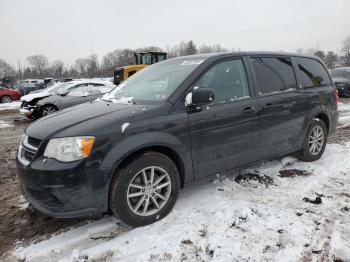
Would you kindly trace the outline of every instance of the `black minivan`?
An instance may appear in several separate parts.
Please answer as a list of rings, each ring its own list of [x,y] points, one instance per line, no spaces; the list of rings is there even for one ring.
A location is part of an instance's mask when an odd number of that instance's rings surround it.
[[[284,53],[238,52],[233,53],[196,55],[171,59],[150,66],[136,74],[97,101],[80,105],[48,116],[35,122],[27,128],[19,146],[17,162],[23,195],[36,209],[55,217],[69,217],[86,216],[110,210],[126,223],[135,226],[147,225],[165,217],[174,206],[180,189],[186,184],[259,161],[272,159],[291,153],[306,161],[314,161],[320,158],[325,150],[327,137],[335,131],[338,119],[337,104],[337,95],[331,78],[323,63],[317,58]]]

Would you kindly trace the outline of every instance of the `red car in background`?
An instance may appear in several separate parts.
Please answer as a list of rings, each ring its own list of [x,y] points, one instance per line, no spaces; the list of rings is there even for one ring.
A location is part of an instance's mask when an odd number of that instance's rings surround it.
[[[0,103],[9,103],[13,101],[14,100],[19,100],[21,96],[21,95],[18,91],[10,89],[4,88],[5,87],[0,87]]]

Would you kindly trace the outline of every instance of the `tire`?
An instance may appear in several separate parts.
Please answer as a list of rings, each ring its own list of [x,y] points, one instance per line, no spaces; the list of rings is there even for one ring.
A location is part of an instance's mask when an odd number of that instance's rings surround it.
[[[3,103],[11,103],[13,100],[11,96],[5,95],[3,96],[2,96],[0,100],[2,104]]]
[[[141,154],[129,161],[118,170],[113,179],[110,187],[109,198],[109,206],[113,214],[127,224],[136,227],[148,225],[157,221],[167,216],[174,206],[178,197],[180,186],[179,172],[175,164],[171,159],[164,155],[156,152],[147,152]],[[151,171],[154,167],[154,177],[153,182],[154,186],[145,187],[145,181],[142,170],[146,172],[146,181],[151,182]],[[164,186],[161,189],[154,189],[155,186]],[[162,196],[166,201],[161,199],[158,195]],[[159,208],[156,208],[155,200]],[[131,184],[136,185],[135,189]],[[147,202],[149,205],[145,208]],[[138,196],[130,196],[133,194]],[[163,177],[161,181],[158,180]],[[169,183],[167,186],[163,185]]]
[[[309,162],[312,162],[317,160],[320,159],[324,152],[326,146],[328,134],[326,125],[323,121],[317,118],[315,118],[310,121],[303,143],[301,150],[297,153],[297,157],[301,160]],[[317,132],[321,132],[319,136],[317,136]],[[314,139],[311,137],[319,137],[318,139]],[[321,141],[321,136],[323,137],[322,142]],[[317,145],[316,146],[315,141],[317,141]],[[314,145],[314,147],[311,146]]]
[[[40,112],[40,116],[42,117],[55,112],[59,110],[58,109],[56,106],[52,105],[45,105],[41,107]]]

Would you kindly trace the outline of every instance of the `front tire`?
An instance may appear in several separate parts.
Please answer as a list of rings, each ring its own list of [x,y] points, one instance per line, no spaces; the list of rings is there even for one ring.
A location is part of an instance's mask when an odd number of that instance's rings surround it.
[[[0,101],[2,102],[0,103],[11,103],[13,101],[12,97],[8,96],[9,95],[5,95],[3,96],[2,96]]]
[[[45,105],[41,107],[40,113],[41,117],[48,115],[57,111],[58,111],[58,108],[56,106],[52,105]]]
[[[320,159],[324,152],[326,146],[328,133],[327,132],[327,128],[325,124],[322,120],[316,118],[311,120],[306,133],[301,150],[297,153],[297,157],[303,161],[312,162]]]
[[[119,217],[122,221],[134,227],[143,226],[153,223],[167,216],[175,204],[179,193],[180,185],[178,169],[172,160],[165,155],[155,152],[146,152],[139,155],[132,160],[127,162],[123,167],[118,170],[114,177],[110,188],[109,199],[109,206],[115,216]]]

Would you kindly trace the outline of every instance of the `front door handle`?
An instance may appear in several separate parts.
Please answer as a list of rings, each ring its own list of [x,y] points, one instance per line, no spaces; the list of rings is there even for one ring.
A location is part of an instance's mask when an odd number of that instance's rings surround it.
[[[242,113],[246,114],[255,113],[257,110],[258,109],[254,106],[250,106],[248,107],[244,107],[246,108],[242,109]]]
[[[275,106],[271,103],[268,103],[264,105],[263,108],[263,109],[267,109],[272,107]]]

